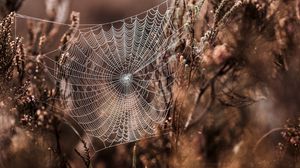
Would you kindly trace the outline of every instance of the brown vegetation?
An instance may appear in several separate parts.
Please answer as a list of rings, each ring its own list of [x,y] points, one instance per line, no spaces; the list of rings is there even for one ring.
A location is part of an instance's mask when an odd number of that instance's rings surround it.
[[[203,3],[196,0],[179,0],[175,2],[178,10],[173,22],[178,27],[185,25],[181,42],[176,49],[179,65],[176,83],[173,87],[174,93],[173,106],[166,123],[171,129],[168,133],[133,143],[121,145],[98,152],[93,156],[88,144],[75,133],[66,122],[62,113],[54,110],[49,104],[60,106],[62,102],[51,99],[59,96],[57,84],[49,82],[48,71],[43,65],[43,54],[59,34],[60,28],[50,23],[28,23],[27,37],[13,38],[14,13],[8,14],[18,9],[22,1],[0,0],[0,12],[3,17],[0,27],[0,167],[75,167],[121,167],[172,167],[197,168],[201,167],[238,168],[300,168],[300,94],[298,90],[300,85],[300,44],[300,0],[242,0],[238,1],[222,0],[208,0]],[[47,20],[63,22],[68,14],[62,1],[48,1]],[[79,13],[71,13],[72,27],[64,33],[58,45],[62,45],[68,41],[74,27],[79,25]],[[63,61],[61,55],[57,55],[57,61]],[[56,8],[50,7],[55,2]]]

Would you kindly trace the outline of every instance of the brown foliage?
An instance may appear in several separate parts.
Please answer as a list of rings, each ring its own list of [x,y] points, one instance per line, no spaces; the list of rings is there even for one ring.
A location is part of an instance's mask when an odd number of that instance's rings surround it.
[[[182,38],[176,49],[178,61],[178,72],[174,88],[174,106],[166,121],[166,125],[171,131],[153,138],[142,140],[133,144],[125,144],[102,151],[92,157],[89,145],[75,134],[65,121],[62,114],[46,104],[51,103],[55,106],[61,106],[62,102],[52,100],[59,97],[59,84],[48,82],[48,71],[43,65],[43,55],[47,47],[59,33],[59,27],[49,23],[28,23],[28,38],[16,38],[12,37],[14,15],[10,14],[1,21],[0,29],[0,167],[129,167],[215,167],[226,168],[253,167],[257,168],[272,167],[299,167],[300,125],[299,107],[300,97],[299,91],[300,81],[299,73],[300,61],[299,55],[300,51],[300,0],[271,1],[263,0],[243,0],[239,1],[219,0],[202,1],[188,0],[174,2],[177,7],[176,15],[173,19],[174,25],[178,27],[184,26]],[[60,46],[65,46],[79,22],[79,15],[74,13],[71,18],[72,26],[61,38]],[[62,16],[56,16],[63,9],[62,2],[57,2],[57,10],[48,5],[48,18],[53,21],[64,21],[66,13]],[[10,1],[4,5],[0,3],[2,16],[7,15],[9,11],[16,10],[21,1]],[[56,61],[64,63],[64,55],[56,55]]]

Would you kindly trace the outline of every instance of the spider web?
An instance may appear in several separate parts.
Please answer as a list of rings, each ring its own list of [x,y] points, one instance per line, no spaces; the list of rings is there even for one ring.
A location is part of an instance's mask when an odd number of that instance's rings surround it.
[[[163,127],[167,115],[170,110],[172,101],[172,85],[174,81],[174,63],[169,63],[176,60],[170,51],[174,48],[179,35],[178,31],[172,26],[171,21],[173,10],[168,6],[168,2],[166,1],[140,14],[110,23],[100,24],[78,29],[64,50],[60,49],[61,55],[60,63],[55,63],[56,67],[48,67],[53,73],[53,77],[60,83],[61,93],[61,97],[64,101],[66,106],[62,109],[81,127],[91,140],[96,139],[97,143],[101,142],[101,145],[93,146],[96,151],[116,145],[136,141],[143,138],[157,135],[159,126]],[[56,62],[50,57],[46,57],[47,61]]]

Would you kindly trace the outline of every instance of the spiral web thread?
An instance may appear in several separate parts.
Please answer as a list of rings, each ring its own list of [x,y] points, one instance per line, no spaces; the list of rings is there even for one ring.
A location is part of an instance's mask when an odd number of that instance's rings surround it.
[[[77,29],[75,34],[67,45],[67,49],[62,52],[61,64],[54,68],[47,67],[54,72],[54,78],[60,82],[61,92],[62,97],[65,102],[68,115],[82,128],[91,140],[100,140],[102,147],[94,147],[95,151],[116,145],[135,141],[156,135],[158,126],[163,124],[170,109],[172,96],[171,86],[173,82],[174,69],[170,61],[175,60],[168,51],[172,49],[179,35],[171,23],[172,10],[168,6],[168,2],[166,1],[140,14],[111,23],[101,24]],[[44,57],[50,61],[55,61],[50,57]]]

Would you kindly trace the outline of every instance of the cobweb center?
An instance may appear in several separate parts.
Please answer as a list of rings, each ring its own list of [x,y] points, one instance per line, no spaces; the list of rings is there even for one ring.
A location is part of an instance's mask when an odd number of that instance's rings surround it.
[[[122,85],[127,86],[127,87],[131,85],[133,79],[133,75],[131,73],[128,73],[121,75],[120,81]]]

